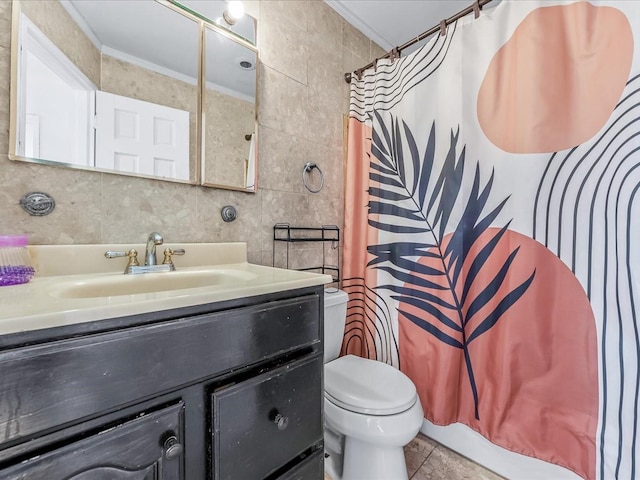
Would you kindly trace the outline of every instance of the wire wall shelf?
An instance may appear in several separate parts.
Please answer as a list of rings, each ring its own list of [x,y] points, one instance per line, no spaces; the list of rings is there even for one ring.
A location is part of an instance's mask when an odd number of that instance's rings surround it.
[[[313,265],[295,269],[301,271],[314,271],[319,273],[332,275],[333,283],[340,283],[340,233],[339,228],[335,225],[324,225],[320,227],[294,227],[287,223],[279,223],[274,225],[273,238],[273,257],[272,265],[276,267],[276,244],[282,242],[286,244],[286,263],[285,268],[290,269],[290,257],[289,244],[295,243],[312,242],[322,242],[322,260],[320,265]],[[327,264],[328,250],[337,250],[337,265],[333,265]]]

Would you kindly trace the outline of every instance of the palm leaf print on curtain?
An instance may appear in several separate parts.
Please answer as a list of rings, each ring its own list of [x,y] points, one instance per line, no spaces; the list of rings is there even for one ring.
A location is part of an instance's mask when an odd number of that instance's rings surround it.
[[[477,388],[469,348],[471,343],[490,330],[510,307],[525,293],[535,276],[535,271],[513,288],[502,288],[520,247],[515,247],[489,282],[476,292],[471,287],[498,247],[508,225],[498,229],[489,228],[504,206],[506,199],[485,214],[494,175],[481,188],[479,165],[476,165],[471,191],[466,197],[461,190],[465,169],[465,150],[457,155],[458,134],[451,133],[449,150],[439,172],[434,172],[437,179],[430,193],[427,188],[434,167],[435,145],[435,124],[432,126],[424,155],[420,156],[415,140],[408,125],[392,117],[386,126],[380,114],[375,111],[370,179],[380,186],[369,188],[369,213],[377,215],[379,220],[369,219],[369,225],[380,230],[417,236],[416,242],[405,241],[368,246],[368,252],[374,257],[366,264],[392,276],[402,284],[381,284],[375,288],[392,291],[391,298],[399,303],[398,313],[427,332],[441,342],[460,351],[463,357],[474,402],[474,417],[479,420]],[[458,201],[462,203],[463,212],[452,234],[445,235],[454,207]],[[471,249],[481,237],[488,239],[481,249]],[[468,267],[463,274],[464,264]],[[489,311],[483,308],[490,305]]]
[[[517,1],[503,0],[493,11],[457,22],[411,55],[392,62],[386,60],[352,81],[347,162],[343,288],[350,294],[343,352],[377,359],[399,367],[415,382],[427,420],[436,425],[463,424],[504,448],[563,467],[559,478],[634,479],[638,476],[640,333],[636,316],[640,287],[632,261],[640,259],[633,240],[639,238],[640,144],[637,87],[640,57],[633,40],[640,30],[640,1]]]

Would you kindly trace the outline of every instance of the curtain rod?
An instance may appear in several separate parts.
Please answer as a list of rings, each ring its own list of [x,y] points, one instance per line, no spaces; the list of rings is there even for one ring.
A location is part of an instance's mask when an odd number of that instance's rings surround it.
[[[476,0],[473,4],[450,17],[442,20],[439,24],[424,32],[402,45],[394,48],[381,57],[358,69],[353,72],[360,78],[363,72],[367,69],[375,66],[380,59],[387,58],[395,59],[400,57],[400,52],[410,46],[423,40],[427,37],[435,33],[440,31],[442,35],[446,34],[446,26],[471,13],[475,13],[476,19],[479,15],[480,9],[493,0]],[[344,74],[345,82],[350,84],[353,73],[349,72]]]

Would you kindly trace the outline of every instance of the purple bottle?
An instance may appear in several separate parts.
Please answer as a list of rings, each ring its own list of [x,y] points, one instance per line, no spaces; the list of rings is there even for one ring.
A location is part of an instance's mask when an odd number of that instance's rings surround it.
[[[26,235],[0,235],[0,286],[14,285],[26,283],[33,277],[35,272],[27,247],[27,243],[28,239]]]

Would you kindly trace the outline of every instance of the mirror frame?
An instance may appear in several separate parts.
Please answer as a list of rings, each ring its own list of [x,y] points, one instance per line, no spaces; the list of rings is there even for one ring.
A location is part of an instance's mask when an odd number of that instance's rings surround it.
[[[134,177],[192,185],[196,185],[221,189],[253,193],[257,192],[258,182],[258,87],[258,79],[259,52],[257,46],[248,40],[199,13],[182,4],[177,0],[154,0],[159,4],[169,8],[195,22],[198,30],[198,55],[196,100],[197,104],[196,123],[196,148],[195,159],[196,167],[193,180],[187,180],[159,177],[131,172],[121,172],[95,167],[88,167],[45,159],[39,159],[27,157],[16,154],[17,132],[16,120],[17,116],[18,92],[19,32],[21,8],[21,0],[12,0],[11,43],[11,63],[9,149],[8,156],[10,160],[64,168]],[[233,186],[208,183],[204,181],[204,164],[206,115],[205,111],[206,99],[206,43],[205,38],[207,29],[212,30],[254,52],[256,56],[256,98],[254,111],[255,135],[254,153],[255,169],[255,180],[253,189]],[[253,18],[255,31],[257,32],[257,22]]]

